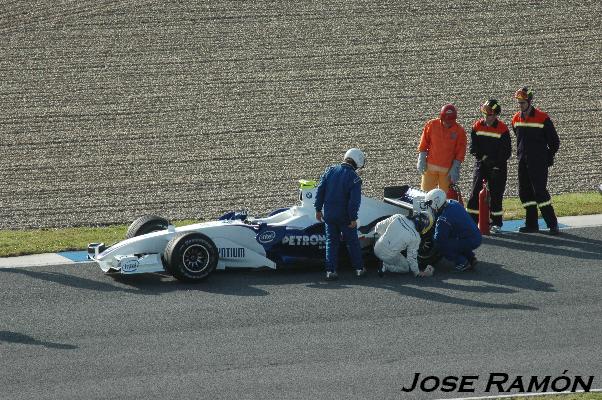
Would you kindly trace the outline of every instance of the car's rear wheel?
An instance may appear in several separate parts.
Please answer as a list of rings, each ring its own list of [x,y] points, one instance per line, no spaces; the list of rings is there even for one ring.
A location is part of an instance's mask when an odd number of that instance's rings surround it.
[[[127,239],[142,235],[156,231],[164,230],[168,228],[169,222],[168,220],[162,217],[154,215],[144,215],[135,220],[129,227],[126,233],[126,239]]]
[[[219,253],[217,248],[212,240],[204,234],[194,232],[192,233],[183,233],[173,237],[167,245],[164,253],[164,257],[167,271],[179,280],[187,282],[198,282],[203,280],[209,276],[217,267],[219,257]]]

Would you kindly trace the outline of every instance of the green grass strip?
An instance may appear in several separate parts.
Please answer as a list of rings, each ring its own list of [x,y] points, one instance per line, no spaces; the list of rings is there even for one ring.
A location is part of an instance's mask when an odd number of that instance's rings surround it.
[[[588,192],[586,193],[571,193],[554,196],[552,198],[553,206],[558,217],[567,216],[602,214],[602,195],[597,192]],[[504,214],[504,220],[525,219],[525,213],[520,201],[518,198],[505,198],[503,202]]]
[[[14,256],[77,250],[86,250],[88,243],[95,242],[103,242],[107,244],[112,244],[124,239],[128,226],[126,225],[114,225],[106,227],[51,228],[47,229],[19,230],[0,230],[0,257]],[[188,220],[174,221],[175,226],[180,226],[194,223],[199,221]]]
[[[103,242],[107,244],[112,244],[124,239],[127,229],[127,225],[116,225],[105,227],[89,227],[22,230],[0,230],[0,257],[14,256],[75,250],[83,250],[87,248],[87,244],[93,242]],[[602,214],[602,195],[597,192],[590,192],[586,193],[572,193],[553,196],[553,204],[558,216]],[[524,219],[524,210],[518,198],[506,198],[503,203],[505,220],[518,219]],[[196,222],[191,220],[174,221],[176,227]]]

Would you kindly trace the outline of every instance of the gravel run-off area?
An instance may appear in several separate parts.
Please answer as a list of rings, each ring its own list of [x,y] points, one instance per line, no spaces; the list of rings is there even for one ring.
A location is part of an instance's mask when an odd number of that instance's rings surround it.
[[[502,104],[502,120],[508,123],[517,108],[511,96],[523,84],[533,87],[536,106],[549,113],[559,132],[562,145],[550,174],[549,189],[553,194],[594,190],[602,182],[602,34],[602,8],[599,1],[363,1],[120,1],[60,0],[0,1],[0,229],[94,225],[129,222],[141,214],[154,213],[173,219],[212,219],[231,209],[247,209],[255,215],[296,202],[298,179],[317,179],[326,166],[339,161],[348,147],[360,147],[369,157],[362,174],[365,194],[379,198],[385,185],[418,184],[416,149],[424,122],[436,116],[443,103],[452,102],[459,108],[459,121],[467,131],[479,116],[478,104],[493,96]],[[460,184],[466,196],[471,183],[474,158],[467,153]],[[509,168],[507,195],[517,196],[515,148]]]

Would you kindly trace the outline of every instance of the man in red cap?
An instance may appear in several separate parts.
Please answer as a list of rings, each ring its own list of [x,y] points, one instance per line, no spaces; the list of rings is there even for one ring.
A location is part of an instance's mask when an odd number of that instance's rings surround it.
[[[552,204],[550,195],[547,189],[548,170],[552,165],[560,144],[558,135],[552,122],[548,115],[532,106],[533,93],[527,86],[515,91],[514,97],[518,104],[519,110],[512,119],[512,126],[517,138],[519,197],[526,212],[525,226],[521,227],[518,231],[525,233],[539,232],[538,219],[538,207],[549,229],[549,235],[559,235],[558,222]]]
[[[418,149],[419,154],[417,165],[417,169],[422,176],[421,189],[427,191],[438,187],[447,193],[450,183],[457,183],[460,175],[460,165],[464,160],[467,142],[465,130],[456,122],[457,116],[457,108],[452,104],[446,104],[441,109],[439,118],[430,120],[425,124]]]

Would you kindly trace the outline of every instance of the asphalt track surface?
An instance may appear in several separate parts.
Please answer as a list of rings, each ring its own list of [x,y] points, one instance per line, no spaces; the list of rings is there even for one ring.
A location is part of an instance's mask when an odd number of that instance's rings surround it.
[[[1,354],[0,399],[152,399],[175,398],[236,399],[429,399],[483,394],[488,373],[505,373],[514,376],[576,375],[595,376],[593,388],[602,388],[602,290],[602,227],[566,229],[560,237],[511,233],[487,239],[476,255],[482,260],[476,272],[461,274],[439,274],[430,280],[390,274],[380,279],[372,269],[366,279],[357,279],[346,269],[337,283],[325,282],[319,269],[299,269],[276,271],[226,271],[213,274],[208,281],[198,285],[182,284],[167,276],[151,275],[112,278],[90,263],[0,270],[0,348]],[[401,386],[408,385],[416,371],[426,375],[479,375],[475,393],[401,393]]]
[[[480,4],[469,0],[454,1],[342,0],[321,1],[223,0],[192,2],[149,0],[33,0],[0,2],[0,229],[49,227],[130,222],[142,214],[155,213],[174,219],[210,220],[233,208],[247,208],[257,215],[294,202],[298,179],[317,179],[327,164],[338,162],[349,147],[361,147],[369,158],[363,174],[366,195],[380,197],[384,185],[417,184],[416,149],[424,122],[435,117],[443,104],[452,101],[459,107],[459,121],[467,130],[479,116],[478,105],[490,96],[500,99],[503,120],[509,122],[516,108],[511,95],[525,83],[533,87],[537,106],[550,113],[561,137],[561,147],[548,182],[552,193],[596,190],[602,175],[601,123],[602,13],[599,0],[573,1],[498,0]],[[508,195],[518,194],[516,158],[509,165]],[[473,157],[467,156],[460,183],[465,193],[470,187]]]

